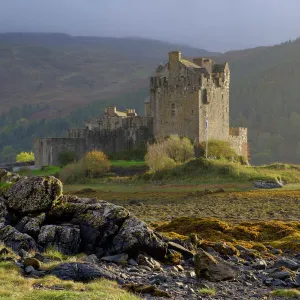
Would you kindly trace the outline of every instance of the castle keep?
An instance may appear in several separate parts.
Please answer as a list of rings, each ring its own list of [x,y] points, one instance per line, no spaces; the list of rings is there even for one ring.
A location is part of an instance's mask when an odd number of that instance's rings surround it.
[[[206,141],[206,133],[209,139],[227,140],[239,155],[247,156],[247,128],[229,128],[229,97],[230,71],[228,63],[216,64],[213,60],[205,58],[195,58],[191,60],[183,59],[179,51],[169,52],[169,61],[164,65],[159,65],[154,76],[150,78],[150,100],[145,103],[145,116],[138,116],[133,108],[123,112],[119,111],[113,106],[106,109],[102,118],[87,121],[84,129],[69,129],[67,138],[52,138],[36,139],[34,147],[37,167],[59,164],[59,153],[67,151],[74,151],[80,157],[89,151],[95,149],[102,150],[107,153],[111,153],[134,149],[154,139],[164,138],[172,134],[188,137],[196,142]]]

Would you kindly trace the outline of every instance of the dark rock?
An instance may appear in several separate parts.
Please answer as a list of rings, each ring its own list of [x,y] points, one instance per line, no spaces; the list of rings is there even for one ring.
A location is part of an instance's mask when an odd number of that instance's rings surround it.
[[[81,240],[80,235],[80,230],[77,228],[66,226],[51,225],[47,225],[42,227],[38,236],[38,244],[45,248],[53,247],[64,254],[71,255],[77,254],[79,252]]]
[[[21,233],[11,226],[9,225],[5,226],[3,223],[1,226],[0,224],[0,239],[6,246],[11,248],[14,251],[18,253],[21,249],[25,250],[26,251],[33,250],[37,250],[38,248],[33,238],[26,234]]]
[[[122,253],[117,255],[111,256],[106,256],[101,258],[101,261],[112,262],[117,264],[126,265],[127,263],[128,258],[128,254]]]
[[[25,267],[25,273],[28,274],[32,273],[35,269],[34,270],[33,266],[29,266]]]
[[[222,259],[218,257],[214,257],[208,253],[202,250],[200,250],[195,256],[195,273],[198,278],[203,278],[207,279],[211,281],[216,281],[231,280],[237,278],[238,273],[231,265]]]
[[[138,266],[138,263],[133,259],[129,259],[128,264],[132,266]]]
[[[99,263],[100,260],[98,258],[95,254],[90,254],[92,255],[86,256],[83,260],[83,261],[95,264]]]
[[[41,227],[45,220],[47,214],[43,213],[33,218],[26,216],[15,226],[16,229],[22,233],[26,233],[36,239],[37,238],[40,231]]]
[[[31,178],[23,177],[21,178],[4,193],[5,203],[8,207],[10,209],[17,212],[22,214],[38,212],[45,212],[49,211],[56,201],[61,197],[62,193],[62,185],[60,181],[54,177],[50,176],[51,177],[29,177]]]
[[[119,281],[119,278],[113,273],[99,266],[93,264],[85,263],[80,263],[74,262],[72,263],[63,263],[54,267],[45,274],[49,275],[53,275],[63,280],[69,280],[87,282],[99,278],[103,278],[111,280]]]
[[[267,180],[265,181],[256,181],[254,182],[254,186],[257,188],[270,189],[277,188],[281,188],[283,187],[283,183],[277,180]]]
[[[296,270],[300,267],[298,263],[293,260],[283,257],[278,259],[274,262],[273,267],[276,268],[285,267],[292,270]]]
[[[289,272],[285,271],[278,271],[280,272],[275,272],[271,274],[272,277],[278,279],[283,280],[287,279],[291,277],[291,274]]]
[[[297,276],[296,274],[295,281],[300,287],[300,274],[298,274]]]
[[[169,293],[159,289],[156,287],[152,285],[136,284],[125,284],[127,285],[123,285],[123,288],[129,292],[139,294],[148,294],[154,297],[162,297],[171,298],[171,294],[169,294]]]
[[[151,257],[147,256],[148,255],[139,254],[137,258],[137,261],[138,265],[147,266],[151,268],[152,269],[159,269],[161,267],[160,263],[155,260]]]
[[[184,247],[176,243],[172,242],[168,242],[168,249],[171,249],[176,251],[180,253],[181,253],[184,258],[185,259],[189,259],[194,257],[194,254],[190,251]]]
[[[119,230],[119,229],[129,215],[129,212],[124,208],[105,201],[100,201],[96,203],[89,203],[88,199],[71,198],[71,202],[64,203],[64,205],[58,206],[50,212],[49,217],[57,221],[60,220],[64,221],[68,219],[71,224],[79,225],[81,234],[83,252],[88,253],[94,253],[100,258],[102,250],[97,254],[99,248],[105,248],[107,244]],[[123,251],[112,253],[113,254],[122,253]]]
[[[265,270],[267,268],[267,264],[265,260],[261,259],[260,259],[256,261],[252,264],[252,267],[257,270]]]
[[[159,260],[164,260],[167,250],[167,244],[151,229],[143,222],[133,216],[126,219],[122,226],[120,231],[116,234],[112,240],[111,244],[108,248],[109,252],[113,254],[118,253],[127,253],[131,256],[135,255],[139,252],[145,252],[151,256]]]
[[[11,219],[6,206],[4,202],[4,199],[0,197],[0,223],[5,223],[3,224],[8,225],[10,221],[10,219]]]

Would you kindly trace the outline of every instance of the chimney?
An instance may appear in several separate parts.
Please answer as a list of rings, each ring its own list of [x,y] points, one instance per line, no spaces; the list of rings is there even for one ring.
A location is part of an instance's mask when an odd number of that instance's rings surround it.
[[[170,72],[176,71],[177,70],[179,65],[179,61],[181,60],[181,52],[179,51],[171,51],[173,52],[169,52],[169,68]]]

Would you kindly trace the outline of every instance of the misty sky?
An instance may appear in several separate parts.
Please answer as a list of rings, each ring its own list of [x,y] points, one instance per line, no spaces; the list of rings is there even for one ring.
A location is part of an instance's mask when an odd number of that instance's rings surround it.
[[[164,41],[179,42],[215,51],[221,51],[273,44],[295,38],[300,36],[300,0],[180,0],[31,0],[0,0],[0,32],[22,31],[39,32],[60,32],[78,35],[111,36],[119,37],[134,36],[159,39]]]

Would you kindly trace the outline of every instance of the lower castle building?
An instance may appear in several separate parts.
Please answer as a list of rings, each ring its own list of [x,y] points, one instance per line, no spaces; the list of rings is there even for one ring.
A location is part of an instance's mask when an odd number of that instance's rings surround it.
[[[138,116],[134,109],[128,109],[124,112],[118,111],[114,105],[106,109],[102,118],[86,121],[85,128],[77,129],[69,129],[67,138],[48,138],[36,139],[34,143],[35,158],[37,167],[53,165],[59,165],[59,154],[67,151],[73,151],[81,158],[86,152],[96,149],[108,153],[112,153],[130,150],[144,146],[147,142],[166,137],[172,134],[188,137],[196,143],[204,141],[208,138],[228,141],[238,154],[247,157],[247,128],[229,128],[229,99],[230,71],[228,63],[216,64],[213,60],[205,58],[195,58],[191,60],[183,59],[179,51],[169,52],[169,63],[159,65],[154,76],[150,78],[150,98],[145,104],[145,116]]]

